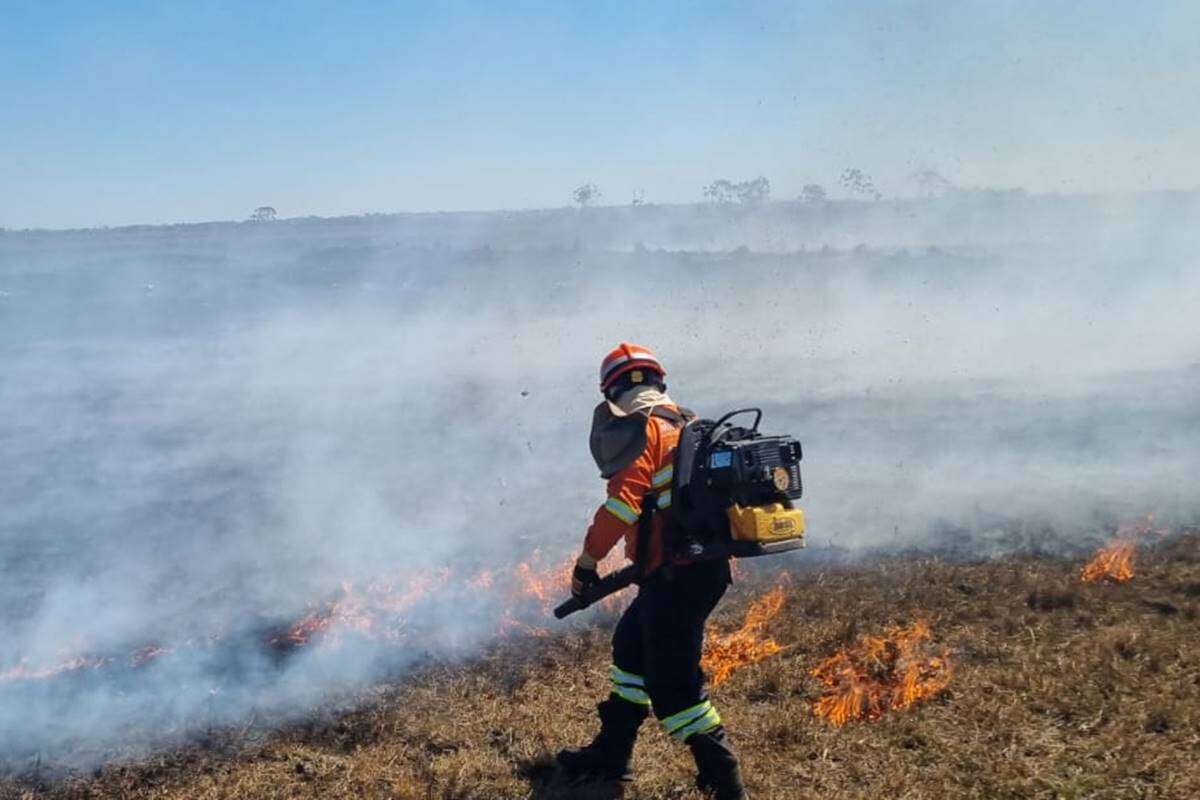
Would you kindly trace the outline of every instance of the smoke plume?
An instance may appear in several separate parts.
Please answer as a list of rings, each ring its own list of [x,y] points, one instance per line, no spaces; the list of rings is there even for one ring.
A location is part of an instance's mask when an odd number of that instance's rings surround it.
[[[1191,193],[1093,199],[982,192],[921,201],[768,205],[760,208],[662,207],[482,215],[429,215],[47,233],[0,233],[0,436],[4,457],[0,504],[0,675],[30,675],[82,657],[107,665],[0,681],[0,751],[8,763],[43,752],[96,761],[133,740],[158,744],[259,713],[287,715],[428,658],[467,657],[491,640],[509,612],[528,625],[548,625],[537,603],[511,610],[499,584],[459,582],[536,558],[548,565],[573,553],[604,490],[585,446],[600,356],[621,339],[649,344],[664,360],[673,397],[707,417],[742,405],[762,405],[768,430],[802,439],[811,550],[788,557],[796,565],[821,553],[928,547],[976,558],[1018,548],[1055,551],[1089,542],[1117,519],[1155,510],[1167,522],[1195,520],[1200,455],[1199,197]],[[349,585],[393,579],[400,594],[421,578],[435,588],[406,605],[403,637],[345,637],[339,646],[282,651],[262,644]],[[163,652],[138,663],[130,654],[151,646]]]

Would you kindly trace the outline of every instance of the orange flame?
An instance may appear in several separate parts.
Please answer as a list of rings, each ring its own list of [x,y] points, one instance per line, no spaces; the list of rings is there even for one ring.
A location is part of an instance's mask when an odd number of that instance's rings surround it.
[[[436,573],[402,576],[376,580],[360,587],[345,582],[337,598],[313,608],[285,632],[269,639],[271,645],[287,648],[315,644],[337,644],[343,632],[349,630],[374,640],[402,641],[405,635],[405,618],[413,606],[434,596],[435,592],[459,587],[468,591],[489,593],[500,604],[495,636],[503,638],[516,634],[546,637],[550,631],[522,620],[536,614],[547,615],[569,589],[574,559],[551,561],[536,550],[529,560],[517,563],[507,570],[481,569],[467,575],[458,575],[446,568]],[[610,598],[604,604],[610,608],[621,600]]]
[[[881,636],[865,636],[818,664],[810,673],[825,689],[814,705],[815,714],[839,727],[853,720],[874,720],[891,710],[905,709],[944,690],[952,678],[952,666],[945,648],[933,648],[931,630],[925,621],[919,620],[907,627],[891,627]]]
[[[109,659],[105,658],[82,656],[69,657],[54,665],[42,667],[31,667],[23,661],[15,666],[0,672],[0,681],[37,680],[49,678],[86,669],[100,669],[108,664]]]
[[[158,658],[171,654],[173,652],[173,648],[163,646],[155,644],[148,644],[136,650],[130,655],[129,660],[130,666],[135,667],[142,667]]]
[[[343,582],[338,594],[322,602],[309,604],[308,612],[284,629],[266,637],[265,645],[283,650],[313,646],[338,646],[349,631],[371,640],[399,644],[409,635],[409,618],[419,604],[443,597],[453,600],[457,593],[483,593],[488,601],[495,601],[496,620],[493,634],[497,639],[515,636],[548,637],[550,631],[529,621],[547,614],[569,591],[574,558],[555,560],[536,550],[528,560],[503,569],[491,568],[460,572],[446,568],[433,572],[401,571],[360,583]],[[119,662],[120,658],[86,655],[81,642],[76,650],[61,653],[58,663],[34,666],[22,659],[8,667],[0,666],[0,682],[44,679],[89,668],[100,669]],[[129,652],[128,666],[137,669],[175,651],[176,647],[150,641]],[[611,611],[620,609],[626,599],[616,595],[605,599],[600,606]],[[615,569],[622,556],[615,550],[600,568],[603,573]]]
[[[730,677],[732,673],[741,667],[761,661],[779,652],[783,649],[774,639],[765,635],[765,627],[781,610],[785,597],[785,585],[781,582],[770,591],[750,604],[741,628],[729,634],[720,634],[710,625],[701,662],[702,669],[709,675],[712,686],[718,686]]]
[[[522,562],[517,565],[516,572],[519,587],[519,595],[535,600],[541,607],[543,611],[547,612],[560,601],[565,586],[569,589],[574,560],[568,561],[548,568],[536,569],[528,562]]]
[[[1096,582],[1101,580],[1118,583],[1126,583],[1134,577],[1133,565],[1136,546],[1135,541],[1118,539],[1101,549],[1081,570],[1081,579],[1085,582]]]
[[[1155,527],[1156,514],[1148,512],[1135,522],[1122,524],[1117,528],[1117,537],[1099,550],[1081,570],[1081,580],[1085,582],[1094,582],[1103,581],[1117,583],[1125,583],[1131,580],[1135,574],[1133,568],[1138,541],[1151,537],[1161,539],[1169,534],[1170,528]]]

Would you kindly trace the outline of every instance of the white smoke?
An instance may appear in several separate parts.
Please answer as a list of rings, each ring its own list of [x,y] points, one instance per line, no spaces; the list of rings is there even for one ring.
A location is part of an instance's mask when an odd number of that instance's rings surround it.
[[[101,753],[136,734],[151,742],[244,717],[252,709],[298,709],[423,657],[468,654],[494,635],[499,610],[488,590],[446,586],[414,612],[417,633],[398,646],[349,639],[340,648],[309,648],[282,658],[262,646],[263,631],[293,621],[348,580],[506,566],[540,551],[565,556],[576,548],[603,490],[585,448],[599,357],[621,339],[650,344],[667,364],[672,395],[707,416],[744,404],[766,407],[766,428],[802,438],[812,543],[860,553],[872,547],[953,546],[970,555],[1083,541],[1114,520],[1152,510],[1171,521],[1195,519],[1194,475],[1200,474],[1199,276],[1195,267],[1200,200],[1185,194],[1108,199],[980,194],[927,201],[738,209],[648,207],[514,215],[453,215],[0,236],[0,436],[6,461],[0,489],[0,670],[53,663],[77,653],[121,653],[150,642],[176,649],[138,670],[78,671],[54,680],[0,682],[0,743],[10,760],[40,751]]]

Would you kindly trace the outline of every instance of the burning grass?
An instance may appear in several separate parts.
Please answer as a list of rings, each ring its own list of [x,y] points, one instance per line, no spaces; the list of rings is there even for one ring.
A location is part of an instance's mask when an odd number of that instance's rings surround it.
[[[1121,525],[1117,531],[1117,538],[1099,550],[1095,555],[1081,570],[1081,581],[1088,583],[1099,582],[1126,583],[1134,578],[1134,565],[1138,543],[1153,540],[1160,540],[1169,534],[1169,529],[1155,526],[1155,515],[1150,513],[1133,523]]]
[[[813,705],[817,716],[839,726],[855,720],[873,720],[892,710],[903,710],[938,694],[949,685],[953,672],[947,648],[933,646],[931,629],[923,619],[906,626],[893,626],[880,636],[863,636],[854,645],[842,649],[813,668],[811,674],[825,690]]]
[[[742,626],[733,632],[724,634],[714,625],[710,625],[706,633],[706,642],[701,665],[713,687],[721,685],[738,669],[749,664],[757,663],[778,653],[784,648],[764,633],[767,624],[779,614],[785,600],[785,584],[782,580],[768,593],[750,602]]]
[[[1102,548],[1081,570],[1081,579],[1085,582],[1109,581],[1115,583],[1124,583],[1132,580],[1134,573],[1133,567],[1136,548],[1136,543],[1128,540],[1117,540]]]
[[[1136,579],[1126,584],[1080,584],[1080,561],[1019,558],[984,564],[948,564],[933,560],[888,560],[869,567],[795,571],[791,585],[778,593],[749,572],[734,587],[715,621],[717,631],[740,632],[753,619],[752,606],[778,610],[754,630],[755,641],[772,640],[782,649],[713,688],[713,696],[742,760],[753,798],[989,797],[1200,798],[1200,651],[1200,534],[1140,545]],[[432,664],[397,681],[361,692],[351,704],[299,710],[300,722],[250,720],[243,729],[209,731],[194,745],[123,761],[118,752],[97,772],[56,778],[49,757],[19,765],[0,789],[2,800],[79,800],[266,797],[455,800],[506,798],[557,799],[614,796],[576,791],[560,784],[545,763],[558,748],[588,740],[595,731],[594,705],[605,693],[609,630],[547,623],[551,636],[510,636],[470,663],[454,666]],[[894,707],[870,724],[827,725],[811,711],[828,689],[812,671],[833,654],[854,654],[866,639],[909,631],[917,618],[927,620],[929,636],[915,636],[924,658],[947,650],[953,655],[953,680],[927,701]],[[636,750],[637,779],[625,796],[659,800],[695,800],[687,751],[647,724]],[[881,675],[905,674],[904,660],[885,650],[874,670]]]
[[[338,647],[351,636],[398,648],[410,642],[410,624],[422,617],[422,604],[444,600],[465,585],[467,591],[484,590],[495,599],[493,637],[500,640],[515,636],[548,637],[550,630],[530,622],[546,618],[569,584],[573,558],[551,559],[536,551],[529,560],[505,570],[482,569],[460,575],[446,568],[430,573],[399,572],[362,583],[343,582],[337,592],[320,602],[315,602],[295,621],[266,632],[260,645],[280,656],[307,647]],[[162,657],[181,650],[220,645],[218,639],[202,642],[188,640],[170,645],[151,642],[135,646],[128,653],[94,654],[82,643],[77,652],[61,653],[56,661],[34,664],[22,659],[10,664],[0,663],[0,683],[51,680],[67,674],[123,668],[139,669]],[[611,612],[621,607],[621,597],[607,598],[601,606]],[[613,569],[620,560],[616,553],[604,566]]]

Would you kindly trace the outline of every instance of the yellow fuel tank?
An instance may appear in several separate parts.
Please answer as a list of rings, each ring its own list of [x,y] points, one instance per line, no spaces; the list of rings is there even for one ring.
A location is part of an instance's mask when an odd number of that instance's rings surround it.
[[[803,510],[783,503],[777,503],[769,505],[745,507],[735,504],[727,510],[732,538],[737,541],[772,542],[803,538],[805,533],[805,522]]]

